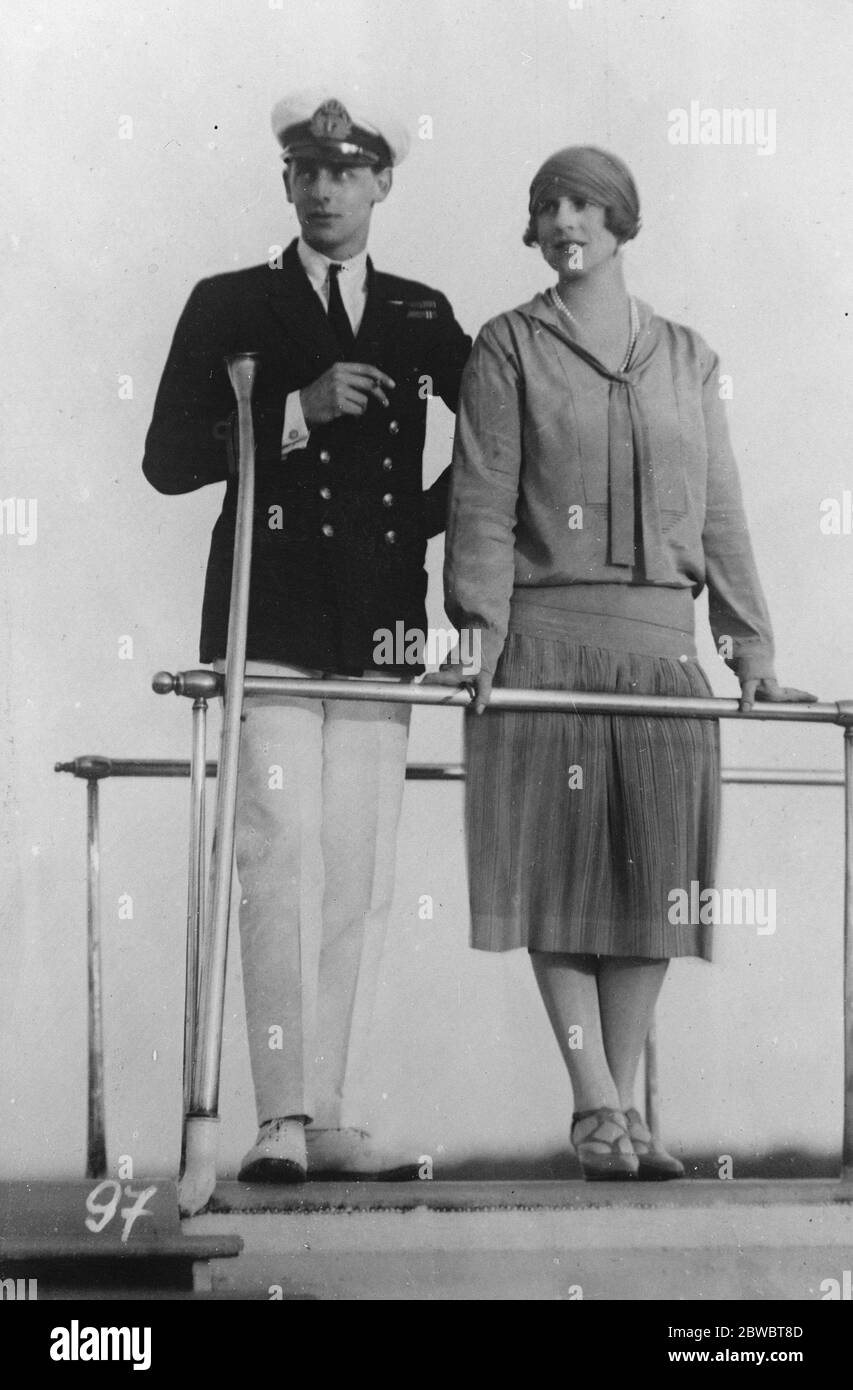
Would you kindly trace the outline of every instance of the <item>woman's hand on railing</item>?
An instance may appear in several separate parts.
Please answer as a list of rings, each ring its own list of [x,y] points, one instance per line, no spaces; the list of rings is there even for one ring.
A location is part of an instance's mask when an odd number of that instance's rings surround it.
[[[425,674],[423,684],[438,684],[467,689],[471,695],[474,713],[479,715],[484,712],[490,700],[493,678],[491,674],[482,670],[475,674],[453,653],[446,663],[437,671]],[[811,693],[792,687],[782,687],[774,677],[744,679],[741,683],[742,690],[740,708],[742,712],[749,712],[756,701],[772,703],[815,703],[819,697]]]
[[[489,703],[492,687],[493,678],[491,674],[482,670],[473,675],[470,667],[459,660],[454,653],[438,671],[426,673],[422,683],[445,685],[464,688],[470,692],[473,704],[473,712],[479,715],[483,713]]]
[[[775,678],[749,678],[741,681],[742,690],[740,708],[742,712],[750,712],[755,701],[778,703],[814,703],[819,699],[816,695],[791,687],[781,687]]]

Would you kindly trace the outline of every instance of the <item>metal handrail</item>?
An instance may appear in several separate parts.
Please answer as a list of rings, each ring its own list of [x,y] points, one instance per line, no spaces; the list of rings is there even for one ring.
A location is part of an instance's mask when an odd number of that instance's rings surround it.
[[[835,724],[845,726],[853,722],[853,700],[836,702],[782,703],[757,702],[747,713],[741,710],[739,699],[732,698],[635,695],[608,693],[498,688],[491,691],[489,708],[639,716],[660,716]],[[467,708],[471,703],[471,692],[442,685],[367,679],[323,679],[246,675],[242,683],[244,695],[289,695],[301,698],[336,699]],[[180,673],[159,672],[151,682],[156,694],[173,693],[192,698],[207,699],[221,695],[225,688],[225,677],[219,672],[196,669]]]
[[[199,847],[204,835],[204,779],[217,776],[217,762],[205,760],[205,724],[208,698],[222,694],[224,677],[211,671],[192,671],[171,675],[162,671],[153,680],[157,693],[177,693],[193,699],[193,759],[113,759],[94,754],[54,765],[56,769],[87,781],[89,1032],[88,1176],[101,1176],[106,1169],[100,969],[99,848],[98,781],[113,777],[193,777],[187,955],[188,984],[185,1029],[185,1062],[196,1024],[198,934],[203,920],[203,873]],[[499,689],[492,692],[491,707],[659,717],[727,718],[840,725],[844,730],[844,770],[724,768],[722,782],[738,784],[845,786],[844,987],[844,1107],[841,1182],[853,1183],[853,701],[776,705],[762,703],[743,713],[737,700],[622,695],[575,692]],[[470,692],[440,686],[365,680],[320,680],[246,676],[244,694],[290,694],[306,698],[368,700],[449,707],[468,707]],[[405,774],[409,780],[463,781],[465,776],[464,764],[410,764]],[[646,1058],[647,1119],[657,1129],[657,1091],[653,1030]]]
[[[112,758],[101,755],[86,755],[64,762],[56,762],[53,771],[69,773],[79,779],[100,780],[111,778],[164,779],[191,777],[192,761],[185,759],[168,759]],[[844,770],[826,769],[770,768],[735,768],[721,769],[722,782],[734,784],[844,786]],[[420,762],[407,764],[406,780],[465,781],[466,771],[463,763],[443,763]],[[207,760],[205,775],[209,778],[217,777],[218,765],[217,760]]]

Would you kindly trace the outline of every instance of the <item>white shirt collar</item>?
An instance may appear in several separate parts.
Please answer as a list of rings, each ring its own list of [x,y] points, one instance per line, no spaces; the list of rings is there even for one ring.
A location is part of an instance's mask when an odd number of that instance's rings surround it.
[[[362,287],[366,279],[368,253],[366,249],[346,261],[337,261],[315,250],[300,236],[297,246],[297,253],[301,263],[315,289],[320,290],[327,281],[329,265],[333,263],[341,264],[348,283]]]

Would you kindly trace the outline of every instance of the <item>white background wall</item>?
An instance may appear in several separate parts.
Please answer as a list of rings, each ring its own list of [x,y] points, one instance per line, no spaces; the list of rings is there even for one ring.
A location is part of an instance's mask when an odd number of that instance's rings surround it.
[[[645,229],[627,253],[629,285],[664,314],[696,326],[718,350],[735,385],[730,415],[759,562],[777,630],[780,677],[831,698],[853,695],[853,631],[848,617],[853,537],[821,535],[819,502],[853,487],[850,463],[850,51],[853,11],[843,0],[589,0],[326,0],[275,7],[264,0],[17,3],[10,8],[3,85],[6,320],[1,496],[38,499],[37,543],[0,535],[3,653],[3,838],[0,1177],[82,1173],[84,1158],[85,1036],[84,786],[53,774],[53,761],[93,750],[114,756],[187,756],[189,708],[149,692],[154,670],[194,666],[203,571],[220,488],[173,499],[156,495],[139,472],[144,435],[174,322],[193,283],[205,274],[258,262],[294,232],[267,113],[286,90],[340,72],[378,87],[415,129],[421,114],[433,117],[433,140],[417,140],[373,226],[372,251],[378,266],[440,286],[469,330],[549,283],[550,271],[521,241],[529,179],[543,157],[566,142],[598,142],[627,158],[642,192]],[[840,1122],[842,808],[840,791],[738,788],[728,790],[720,883],[777,889],[777,934],[723,929],[717,966],[675,965],[660,1008],[662,1098],[671,1138],[717,1153],[786,1143],[836,1149]],[[373,1104],[376,1126],[450,1162],[473,1152],[525,1153],[565,1145],[571,1097],[522,952],[495,958],[468,951],[460,786],[409,785],[401,834],[398,889],[377,1024]],[[104,947],[110,1157],[131,1153],[138,1171],[173,1171],[178,1157],[187,783],[110,782],[103,787]],[[667,113],[696,99],[706,106],[776,109],[777,151],[670,145]],[[231,953],[222,1095],[224,1169],[232,1169],[255,1129],[236,951]],[[723,732],[728,764],[840,767],[840,732],[754,725]],[[411,758],[456,760],[461,749],[459,714],[417,711]],[[453,418],[435,405],[427,463],[432,477],[447,459]],[[736,690],[702,629],[702,652],[717,692]],[[432,618],[440,623],[440,541],[430,545]],[[435,895],[435,920],[417,918],[422,893]],[[133,895],[134,920],[118,920],[119,894]],[[133,400],[118,398],[120,375],[133,376]],[[134,659],[118,659],[123,635],[134,638]],[[118,138],[123,116],[133,119],[132,139]]]

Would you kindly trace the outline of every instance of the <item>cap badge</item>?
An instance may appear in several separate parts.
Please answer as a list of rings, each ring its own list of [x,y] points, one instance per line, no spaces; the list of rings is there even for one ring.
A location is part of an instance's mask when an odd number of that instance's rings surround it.
[[[310,124],[310,132],[316,139],[329,139],[341,141],[347,140],[352,133],[353,125],[350,117],[345,107],[339,102],[335,100],[327,100],[313,114]]]

